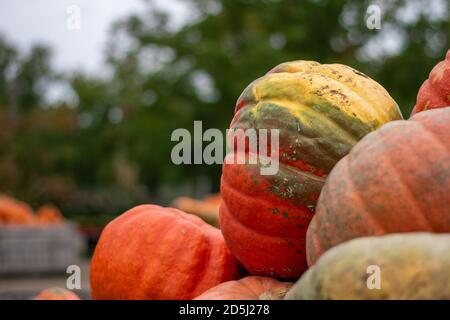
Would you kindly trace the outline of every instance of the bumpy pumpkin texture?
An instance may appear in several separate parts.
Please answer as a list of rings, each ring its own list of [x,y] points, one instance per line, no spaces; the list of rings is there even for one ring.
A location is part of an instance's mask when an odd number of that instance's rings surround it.
[[[230,129],[279,129],[279,169],[276,175],[261,175],[262,164],[236,164],[233,152],[226,156],[221,182],[221,194],[223,198],[220,209],[220,225],[226,241],[231,251],[253,275],[268,276],[294,280],[306,269],[305,246],[305,236],[308,224],[314,214],[317,201],[326,177],[338,160],[345,156],[363,136],[392,120],[402,119],[397,105],[383,87],[365,75],[347,66],[336,64],[324,65],[310,61],[294,61],[277,66],[266,75],[250,84],[238,99]],[[229,147],[236,151],[232,144],[234,139],[228,139]],[[248,154],[252,150],[247,145],[244,151]]]
[[[337,164],[329,176],[320,196],[316,213],[310,224],[307,235],[307,252],[310,265],[314,264],[325,251],[338,244],[353,238],[391,233],[426,231],[442,233],[450,232],[450,108],[442,108],[419,113],[407,121],[395,121],[368,135],[344,158]]]
[[[450,235],[440,235],[424,233],[408,233],[355,239],[333,248],[324,254],[314,266],[307,271],[287,294],[285,299],[450,299]]]
[[[422,85],[418,92],[416,104],[410,116],[412,116],[417,113],[425,110],[450,106],[450,50],[448,50],[445,59],[437,64],[432,70],[429,75],[429,77]]]
[[[293,283],[287,282],[281,282],[271,278],[251,276],[235,281],[228,281],[208,290],[194,300],[282,300],[289,289],[292,287]]]
[[[74,293],[68,290],[61,288],[57,287],[54,287],[43,290],[33,299],[36,300],[80,300],[80,298]]]
[[[93,299],[193,299],[208,289],[226,281],[238,279],[240,275],[240,267],[237,261],[231,254],[226,246],[220,231],[204,222],[199,218],[176,209],[162,207],[154,205],[142,205],[129,210],[108,224],[102,233],[93,256],[90,269],[90,278]]]

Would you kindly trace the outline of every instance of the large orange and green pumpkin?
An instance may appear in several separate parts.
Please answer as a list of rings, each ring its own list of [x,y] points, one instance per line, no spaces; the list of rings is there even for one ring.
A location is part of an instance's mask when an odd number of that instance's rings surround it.
[[[279,171],[274,175],[261,175],[261,164],[239,164],[227,163],[236,155],[228,154],[223,169],[221,184],[221,194],[223,198],[220,209],[220,225],[226,241],[231,251],[252,274],[288,279],[298,278],[306,268],[305,237],[307,227],[314,214],[317,201],[326,177],[334,166],[362,137],[390,121],[402,118],[397,105],[382,86],[362,73],[345,65],[335,64],[321,64],[310,61],[295,61],[278,65],[266,75],[250,84],[238,99],[230,129],[279,129]],[[250,152],[249,147],[244,152]]]
[[[422,85],[418,92],[416,104],[412,112],[411,116],[417,113],[425,110],[450,106],[450,51],[448,49],[445,60],[439,62],[431,71],[427,80]]]
[[[154,205],[142,205],[129,210],[108,224],[102,233],[93,256],[90,269],[90,280],[93,299],[193,299],[208,289],[226,281],[239,279],[241,268],[237,261],[231,254],[226,246],[220,231],[204,222],[199,218],[176,209],[162,207]]]
[[[249,276],[238,280],[225,282],[208,290],[194,300],[282,300],[290,288],[292,287],[293,283],[289,282],[281,282],[275,279],[266,277]]]
[[[406,121],[395,121],[368,135],[345,157],[336,165],[329,176],[320,196],[316,213],[310,224],[307,234],[307,253],[309,265],[313,265],[325,251],[338,244],[357,237],[419,231],[446,233],[450,231],[450,107],[421,112]]]
[[[285,299],[294,300],[314,300],[332,299],[343,300],[364,299],[450,299],[450,234],[410,233],[403,234],[393,234],[377,237],[370,237],[358,238],[341,244],[327,251],[297,282],[287,294]]]

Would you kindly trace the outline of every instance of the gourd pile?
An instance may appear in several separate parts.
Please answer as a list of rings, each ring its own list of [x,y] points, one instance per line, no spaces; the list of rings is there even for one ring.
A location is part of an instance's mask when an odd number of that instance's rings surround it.
[[[299,61],[281,64],[249,85],[238,99],[230,129],[279,129],[279,171],[274,175],[261,175],[262,164],[246,164],[224,163],[223,168],[219,215],[220,229],[213,227],[197,217],[177,209],[148,205],[135,207],[109,223],[103,231],[93,256],[90,273],[93,299],[411,299],[450,299],[450,106],[450,49],[445,60],[436,65],[420,89],[412,118],[404,121],[396,103],[382,86],[362,73],[346,65]],[[368,285],[371,267],[379,270],[376,287]]]
[[[27,226],[44,226],[50,224],[58,224],[64,222],[64,219],[59,209],[51,205],[45,205],[39,208],[36,213],[33,210],[29,205],[8,196],[0,194],[0,225],[7,225],[14,226],[18,225]]]

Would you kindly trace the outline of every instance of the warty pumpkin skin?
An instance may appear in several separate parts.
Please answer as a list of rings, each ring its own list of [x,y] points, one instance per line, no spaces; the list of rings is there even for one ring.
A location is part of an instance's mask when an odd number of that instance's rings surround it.
[[[395,121],[368,135],[345,157],[336,165],[329,176],[320,196],[316,213],[309,226],[307,234],[307,253],[309,266],[314,264],[322,253],[335,245],[354,238],[375,235],[420,231],[443,233],[450,231],[450,107],[420,112],[408,121]]]
[[[70,291],[63,288],[56,287],[52,287],[41,291],[33,300],[80,300],[80,298],[74,293]]]
[[[237,101],[234,117],[230,129],[279,129],[279,144],[280,164],[278,173],[274,175],[260,175],[261,164],[239,164],[227,163],[234,154],[228,154],[223,169],[221,183],[221,194],[223,198],[220,209],[220,226],[230,250],[253,275],[267,276],[288,279],[297,279],[306,268],[305,247],[305,237],[307,226],[315,211],[315,206],[326,177],[337,161],[343,157],[365,135],[391,120],[402,119],[397,105],[383,87],[365,75],[347,66],[336,64],[324,65],[310,61],[296,61],[282,64],[248,86]],[[228,138],[229,148],[232,140]]]
[[[271,278],[265,277],[250,276],[238,280],[225,282],[208,290],[194,300],[282,300],[289,289],[292,287],[293,283],[289,282],[281,282]]]
[[[411,116],[419,112],[429,109],[446,107],[450,106],[450,50],[448,50],[446,55],[445,60],[439,62],[431,71],[427,80],[425,80],[418,92],[416,104],[411,114]]]
[[[379,237],[370,237],[358,238],[339,245],[326,252],[312,268],[308,269],[287,294],[285,299],[295,300],[326,299],[450,299],[450,234],[410,233],[404,234],[392,234]],[[377,276],[381,282],[375,281]]]
[[[231,254],[226,246],[220,231],[204,222],[199,218],[176,209],[162,207],[154,205],[140,205],[126,212],[108,224],[102,233],[93,256],[90,269],[90,279],[93,299],[165,299],[169,300],[184,299],[192,299],[210,288],[223,282],[239,278],[241,269],[237,261]]]

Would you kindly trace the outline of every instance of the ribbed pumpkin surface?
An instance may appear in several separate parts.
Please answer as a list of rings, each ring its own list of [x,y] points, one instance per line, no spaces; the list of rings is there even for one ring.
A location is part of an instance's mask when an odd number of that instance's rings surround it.
[[[279,129],[279,140],[280,168],[276,175],[260,175],[260,164],[224,164],[221,185],[222,202],[220,210],[220,225],[226,241],[232,252],[252,274],[290,279],[296,278],[306,269],[305,246],[305,235],[307,226],[315,211],[315,206],[326,177],[338,160],[345,156],[362,137],[389,121],[401,118],[398,106],[383,87],[365,75],[347,66],[336,64],[324,65],[310,61],[296,61],[280,65],[247,87],[238,100],[231,125],[231,129]],[[227,155],[227,161],[233,156]]]
[[[393,122],[368,135],[344,158],[337,164],[329,176],[320,197],[316,214],[310,224],[307,235],[308,263],[313,264],[328,249],[340,243],[358,237],[415,231],[450,232],[450,108],[442,108],[419,113],[409,120]]]

